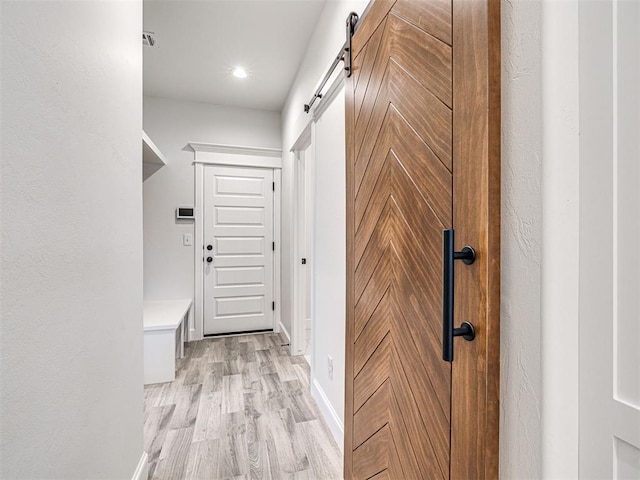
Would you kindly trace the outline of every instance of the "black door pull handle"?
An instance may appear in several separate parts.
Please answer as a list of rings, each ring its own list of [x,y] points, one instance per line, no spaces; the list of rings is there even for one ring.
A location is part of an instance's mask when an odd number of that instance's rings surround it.
[[[454,266],[455,260],[462,260],[466,265],[470,265],[474,263],[476,258],[475,250],[470,246],[466,246],[459,252],[455,252],[454,241],[455,237],[453,229],[447,229],[443,231],[443,350],[442,354],[445,361],[450,362],[454,361],[454,338],[459,335],[469,342],[475,339],[475,330],[472,324],[466,321],[462,323],[460,327],[454,329],[454,289],[455,283]]]

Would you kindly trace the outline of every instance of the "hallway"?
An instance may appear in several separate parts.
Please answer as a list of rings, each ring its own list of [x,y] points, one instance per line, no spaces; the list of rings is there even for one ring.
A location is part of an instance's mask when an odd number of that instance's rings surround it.
[[[149,456],[149,479],[215,479],[219,478],[298,479],[342,479],[342,456],[309,391],[309,367],[303,356],[291,357],[278,334],[270,333],[210,339],[188,343],[174,382],[145,386],[144,434],[145,450]]]

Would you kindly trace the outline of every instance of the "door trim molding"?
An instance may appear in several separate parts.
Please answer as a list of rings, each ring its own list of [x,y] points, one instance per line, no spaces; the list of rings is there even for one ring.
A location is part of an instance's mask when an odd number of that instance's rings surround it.
[[[203,161],[194,160],[194,189],[195,193],[194,204],[194,286],[193,325],[189,327],[188,341],[195,341],[204,339],[204,311],[203,307],[204,295],[204,271],[202,258],[204,246],[204,174],[206,166],[240,166],[273,170],[273,180],[275,184],[275,191],[273,197],[273,237],[275,244],[275,248],[273,256],[273,299],[275,303],[275,309],[273,315],[273,332],[280,332],[281,312],[281,223],[282,171],[280,167],[273,167],[271,159],[255,155],[251,165],[239,163],[227,163],[225,157],[215,162],[215,155],[222,154],[209,151],[210,156]],[[260,151],[269,150],[281,152],[281,150],[246,147],[235,147],[222,145],[222,147],[231,149],[235,148],[237,152],[245,152],[249,150]],[[216,144],[194,144],[200,146],[204,145],[216,148]]]
[[[194,186],[195,192],[195,199],[194,212],[195,216],[194,227],[194,272],[195,276],[194,281],[194,316],[193,327],[190,327],[188,335],[188,341],[194,341],[203,339],[204,326],[203,321],[204,273],[204,267],[202,259],[204,244],[204,217],[203,213],[204,207],[204,164],[200,163],[195,163],[195,182]]]
[[[298,208],[299,202],[298,181],[297,177],[298,171],[299,153],[309,148],[313,169],[311,173],[315,179],[315,157],[314,153],[315,125],[322,115],[345,87],[345,76],[340,73],[331,82],[322,97],[311,110],[311,115],[300,131],[289,151],[294,154],[292,174],[292,196],[293,202],[291,211],[292,227],[290,238],[292,243],[293,259],[292,266],[289,273],[292,280],[292,288],[290,304],[291,318],[290,337],[290,354],[295,355],[302,353],[301,348],[305,343],[304,333],[306,329],[305,325],[298,325],[301,291],[298,287],[302,268],[299,262],[300,258],[299,247],[299,212]],[[312,327],[311,356],[313,360],[315,327],[312,319]],[[306,267],[313,269],[313,262]],[[301,318],[300,322],[305,321]]]
[[[327,108],[332,104],[338,94],[345,85],[345,77],[341,72],[332,82],[329,87],[326,91],[322,96],[321,100],[316,107],[312,109],[312,114],[314,122],[318,120],[322,115]]]
[[[231,145],[196,142],[189,142],[186,148],[190,148],[194,153],[194,163],[218,165],[239,166],[282,169],[282,149]]]
[[[293,190],[293,203],[292,207],[293,225],[292,233],[293,257],[291,276],[292,280],[291,310],[292,314],[290,330],[290,355],[299,355],[303,353],[305,341],[304,334],[306,330],[302,316],[302,299],[303,291],[300,287],[301,279],[304,273],[300,260],[301,256],[300,249],[300,238],[302,226],[300,222],[300,191],[298,178],[300,167],[300,152],[306,152],[305,164],[308,160],[312,165],[314,160],[313,142],[315,134],[315,119],[310,121],[295,143],[291,150],[294,154],[294,160],[292,176]],[[313,261],[305,267],[313,269]],[[306,170],[305,175],[310,174]]]
[[[311,108],[311,114],[306,122],[301,125],[298,136],[289,150],[290,152],[294,153],[299,150],[303,149],[303,146],[310,142],[311,130],[311,125],[316,123],[325,111],[332,103],[338,94],[345,86],[345,76],[341,74],[332,81],[325,93],[322,94],[322,98],[317,102],[316,106]]]
[[[282,241],[281,234],[282,182],[282,170],[274,167],[273,172],[273,180],[275,185],[275,189],[273,197],[273,213],[274,217],[273,228],[273,238],[276,246],[273,257],[273,295],[275,303],[275,307],[273,315],[274,327],[274,332],[280,333],[282,304],[281,291],[281,249]]]

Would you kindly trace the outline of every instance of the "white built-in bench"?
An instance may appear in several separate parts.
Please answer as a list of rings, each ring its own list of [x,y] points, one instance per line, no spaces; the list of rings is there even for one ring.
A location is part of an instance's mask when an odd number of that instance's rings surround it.
[[[178,300],[154,301],[145,301],[143,311],[144,335],[144,384],[169,382],[175,380],[176,358],[184,357],[184,343],[187,338],[191,313],[192,299],[182,299]]]

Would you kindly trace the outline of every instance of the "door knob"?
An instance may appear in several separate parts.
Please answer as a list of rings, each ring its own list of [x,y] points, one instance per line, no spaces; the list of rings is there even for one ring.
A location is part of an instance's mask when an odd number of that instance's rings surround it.
[[[209,256],[206,259],[207,263],[211,263],[213,261],[213,257]]]
[[[468,341],[473,341],[475,337],[475,330],[472,324],[466,321],[462,323],[460,327],[454,329],[454,260],[462,260],[464,264],[469,265],[474,264],[476,257],[475,251],[471,246],[466,246],[459,252],[455,252],[454,245],[454,230],[443,230],[443,360],[452,362],[454,358],[454,338],[458,335]]]
[[[213,248],[214,247],[210,244],[206,246],[206,249],[209,251],[211,251]]]

